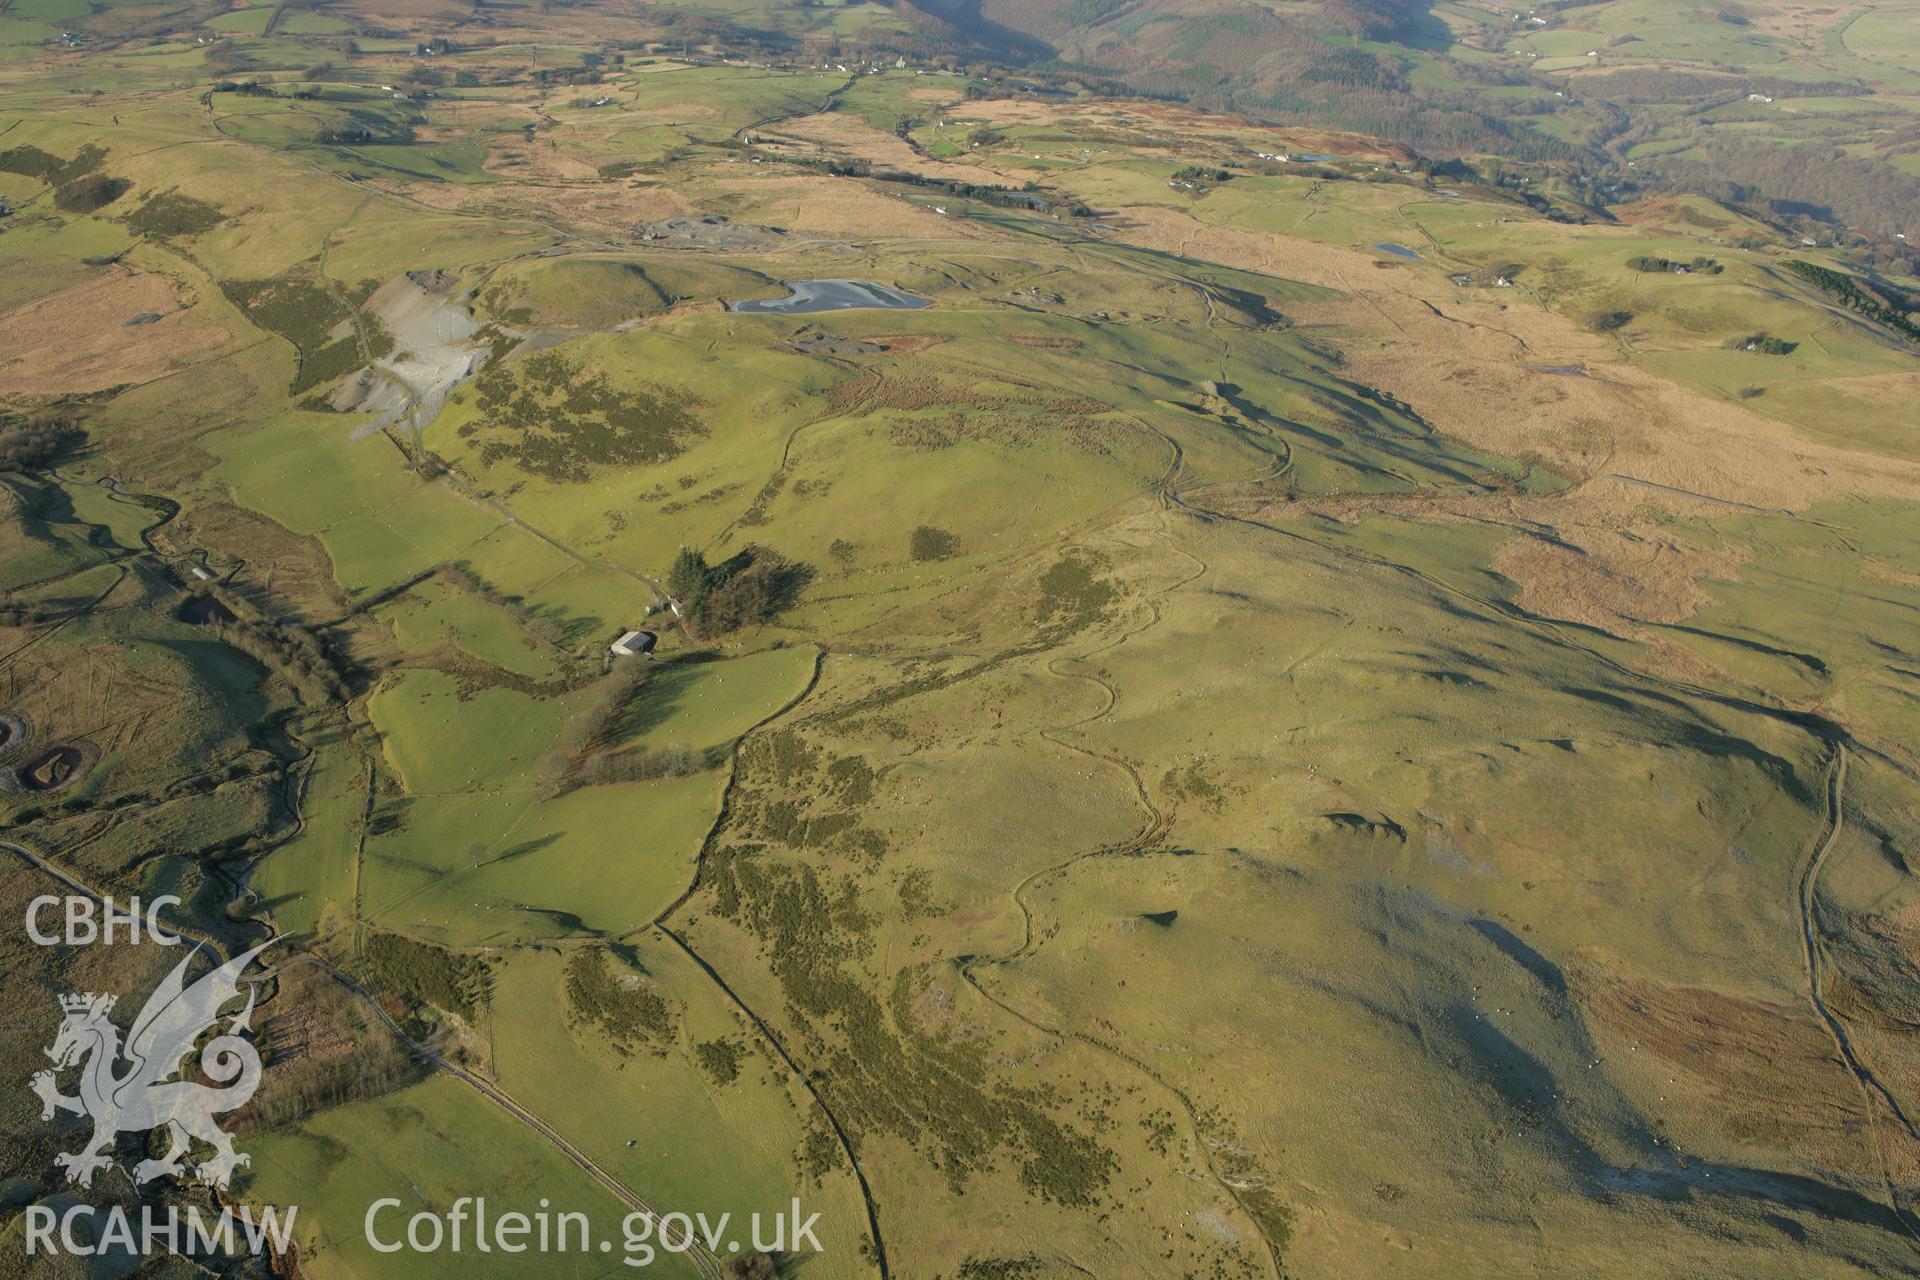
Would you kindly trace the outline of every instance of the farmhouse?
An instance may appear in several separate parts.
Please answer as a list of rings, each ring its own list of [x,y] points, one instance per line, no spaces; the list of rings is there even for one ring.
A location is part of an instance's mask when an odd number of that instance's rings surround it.
[[[610,652],[616,656],[636,656],[651,653],[657,641],[657,636],[652,632],[633,630],[623,633],[610,647]]]

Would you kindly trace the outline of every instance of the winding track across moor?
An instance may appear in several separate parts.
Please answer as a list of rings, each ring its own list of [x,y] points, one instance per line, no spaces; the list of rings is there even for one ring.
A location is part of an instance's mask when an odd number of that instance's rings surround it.
[[[1874,1152],[1880,1165],[1889,1208],[1905,1229],[1920,1242],[1920,1231],[1902,1206],[1882,1141],[1878,1111],[1883,1105],[1911,1140],[1920,1141],[1920,1134],[1893,1094],[1860,1058],[1844,1023],[1828,1006],[1823,995],[1825,963],[1819,919],[1818,881],[1827,859],[1844,831],[1844,809],[1848,756],[1844,744],[1836,743],[1826,782],[1827,827],[1812,847],[1797,882],[1797,904],[1809,1003],[1830,1036],[1841,1059],[1860,1090]]]

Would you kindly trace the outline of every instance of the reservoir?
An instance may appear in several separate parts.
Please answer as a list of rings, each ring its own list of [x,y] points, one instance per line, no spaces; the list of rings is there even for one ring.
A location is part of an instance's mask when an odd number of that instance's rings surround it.
[[[878,283],[835,279],[786,281],[790,293],[786,298],[744,300],[728,304],[731,311],[745,313],[809,313],[858,308],[919,309],[931,305],[929,300],[917,297]]]

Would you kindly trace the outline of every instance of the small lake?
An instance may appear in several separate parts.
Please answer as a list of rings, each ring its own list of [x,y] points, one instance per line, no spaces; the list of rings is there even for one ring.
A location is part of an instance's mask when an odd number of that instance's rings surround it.
[[[1391,254],[1413,260],[1420,260],[1420,255],[1407,247],[1397,244],[1381,242],[1373,246],[1379,250]]]
[[[878,283],[849,280],[825,279],[786,282],[790,293],[786,298],[745,300],[729,303],[729,310],[744,313],[775,313],[792,314],[863,308],[900,309],[921,309],[931,305],[930,300],[917,297]]]

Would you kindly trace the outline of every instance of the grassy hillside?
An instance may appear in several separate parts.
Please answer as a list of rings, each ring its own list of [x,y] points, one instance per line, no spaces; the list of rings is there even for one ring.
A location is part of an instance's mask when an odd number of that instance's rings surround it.
[[[1553,10],[1101,6],[511,7],[66,9],[16,0],[0,24],[0,537],[0,818],[22,894],[57,869],[100,892],[180,895],[180,923],[226,948],[275,937],[279,967],[257,1013],[270,1084],[238,1123],[249,1203],[301,1203],[302,1276],[525,1275],[504,1258],[374,1254],[359,1226],[367,1201],[560,1200],[593,1212],[819,1210],[824,1251],[780,1273],[828,1277],[1630,1275],[1914,1275],[1920,1215],[1920,941],[1916,364],[1892,204],[1908,64],[1895,11],[1672,13],[1622,1]],[[1849,156],[1870,217],[1743,177],[1742,146]],[[53,1002],[105,962],[61,953],[0,978],[20,1027],[7,1062],[37,1070]],[[8,1218],[67,1189],[31,1106],[10,1122]]]

